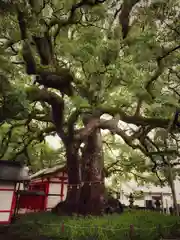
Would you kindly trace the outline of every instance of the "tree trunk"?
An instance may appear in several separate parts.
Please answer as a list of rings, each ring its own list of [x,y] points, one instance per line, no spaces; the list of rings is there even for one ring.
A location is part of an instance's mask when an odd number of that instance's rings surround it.
[[[68,205],[70,211],[76,213],[78,212],[78,206],[80,194],[80,175],[82,174],[80,174],[79,155],[79,145],[75,143],[72,143],[68,144],[66,152],[67,162],[67,170],[69,187],[68,189],[66,201]]]
[[[168,179],[172,194],[173,200],[174,214],[177,216],[179,216],[179,212],[176,196],[176,194],[174,182],[172,171],[171,164],[170,166],[170,162],[168,159]]]
[[[79,213],[85,215],[91,214],[92,215],[100,215],[103,213],[104,203],[104,194],[105,190],[104,181],[104,162],[103,155],[102,142],[100,130],[95,130],[91,135],[87,137],[87,141],[85,142],[85,146],[83,150],[82,157],[82,162],[80,167],[80,160],[79,151],[80,143],[74,139],[69,138],[68,141],[65,141],[66,153],[67,162],[68,186],[67,198],[66,198],[65,202],[61,202],[54,208],[54,212],[55,212],[61,215],[71,215],[74,213]],[[88,124],[88,120],[86,123]]]
[[[83,150],[82,159],[82,181],[83,187],[82,185],[79,206],[79,212],[84,215],[89,215],[87,214],[96,215],[100,215],[103,213],[104,203],[104,195],[105,191],[104,180],[104,171],[103,173],[104,166],[103,151],[102,146],[102,142],[100,130],[96,130],[89,136],[86,142]]]
[[[79,155],[78,151],[79,149],[79,144],[72,142],[69,141],[69,142],[66,146],[67,169],[68,179],[68,188],[67,197],[65,201],[66,202],[61,202],[55,207],[53,212],[55,212],[59,214],[60,215],[71,215],[74,213],[78,213],[78,207],[80,195],[81,188],[80,187],[80,174]]]

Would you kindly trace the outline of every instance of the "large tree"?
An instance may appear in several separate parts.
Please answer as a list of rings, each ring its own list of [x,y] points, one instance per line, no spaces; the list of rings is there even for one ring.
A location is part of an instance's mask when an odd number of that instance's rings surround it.
[[[154,157],[154,152],[158,153],[161,157],[163,164],[168,164],[163,155],[169,153],[169,149],[158,145],[152,140],[157,128],[167,129],[174,113],[177,109],[179,104],[179,76],[178,72],[179,64],[179,28],[178,21],[179,2],[174,0],[150,1],[152,2],[133,0],[126,1],[88,0],[75,1],[71,0],[13,1],[9,0],[0,2],[1,19],[0,34],[1,45],[0,49],[1,83],[1,109],[0,113],[2,125],[8,120],[13,124],[24,124],[26,133],[32,135],[28,138],[43,138],[52,132],[57,133],[64,145],[70,186],[67,197],[66,205],[70,212],[101,214],[103,206],[104,184],[104,163],[102,147],[103,142],[100,129],[107,129],[113,134],[119,135],[131,148],[141,152],[152,160],[154,164],[153,168],[154,172],[159,164]],[[168,136],[173,132],[179,145],[177,124],[172,124]],[[178,147],[173,153],[178,154]],[[38,132],[35,126],[39,126]],[[108,114],[109,118],[103,115]]]

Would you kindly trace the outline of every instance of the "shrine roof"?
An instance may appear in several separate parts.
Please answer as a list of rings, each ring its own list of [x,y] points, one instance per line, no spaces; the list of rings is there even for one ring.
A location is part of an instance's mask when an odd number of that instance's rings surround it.
[[[66,166],[64,165],[57,165],[55,166],[54,166],[50,168],[46,168],[39,171],[31,175],[30,178],[32,179],[44,177],[50,175],[56,174],[58,172],[66,172]]]
[[[29,179],[28,171],[29,171],[28,167],[24,166],[22,163],[14,161],[4,160],[0,160],[0,181],[8,181],[15,182],[28,181]]]

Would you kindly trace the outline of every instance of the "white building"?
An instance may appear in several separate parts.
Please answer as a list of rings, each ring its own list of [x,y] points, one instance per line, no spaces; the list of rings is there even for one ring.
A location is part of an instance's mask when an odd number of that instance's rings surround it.
[[[129,204],[129,194],[135,192],[140,193],[138,198],[136,199],[134,199],[134,205],[137,205],[141,207],[146,207],[147,205],[147,201],[151,201],[153,202],[157,199],[161,200],[162,198],[163,207],[169,209],[169,207],[173,206],[173,202],[171,190],[169,186],[162,187],[158,186],[155,186],[151,184],[144,186],[138,186],[137,182],[136,182],[132,180],[132,181],[126,183],[122,183],[120,191],[120,202],[128,206]],[[179,180],[175,180],[176,197],[177,199],[178,204],[180,204],[180,182]]]
[[[38,211],[49,211],[54,207],[61,201],[63,201],[66,199],[68,182],[68,178],[65,167],[59,166],[58,165],[54,167],[41,170],[30,176],[31,181],[28,187],[29,192],[27,195],[23,196],[20,197],[20,201],[19,205],[21,212],[20,210],[21,213],[25,212]]]

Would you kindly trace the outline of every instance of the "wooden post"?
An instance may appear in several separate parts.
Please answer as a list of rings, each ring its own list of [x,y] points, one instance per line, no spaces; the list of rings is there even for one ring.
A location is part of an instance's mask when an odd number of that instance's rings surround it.
[[[157,232],[160,239],[162,239],[162,228],[160,224],[158,224],[157,227]]]
[[[130,226],[130,230],[129,235],[131,240],[133,239],[134,233],[134,225],[132,223]]]
[[[161,198],[162,208],[162,212],[164,215],[164,207],[163,196],[163,192],[161,192]]]
[[[166,198],[166,214],[168,215],[169,214],[168,201]]]
[[[61,228],[61,232],[64,233],[64,223],[62,223]]]

